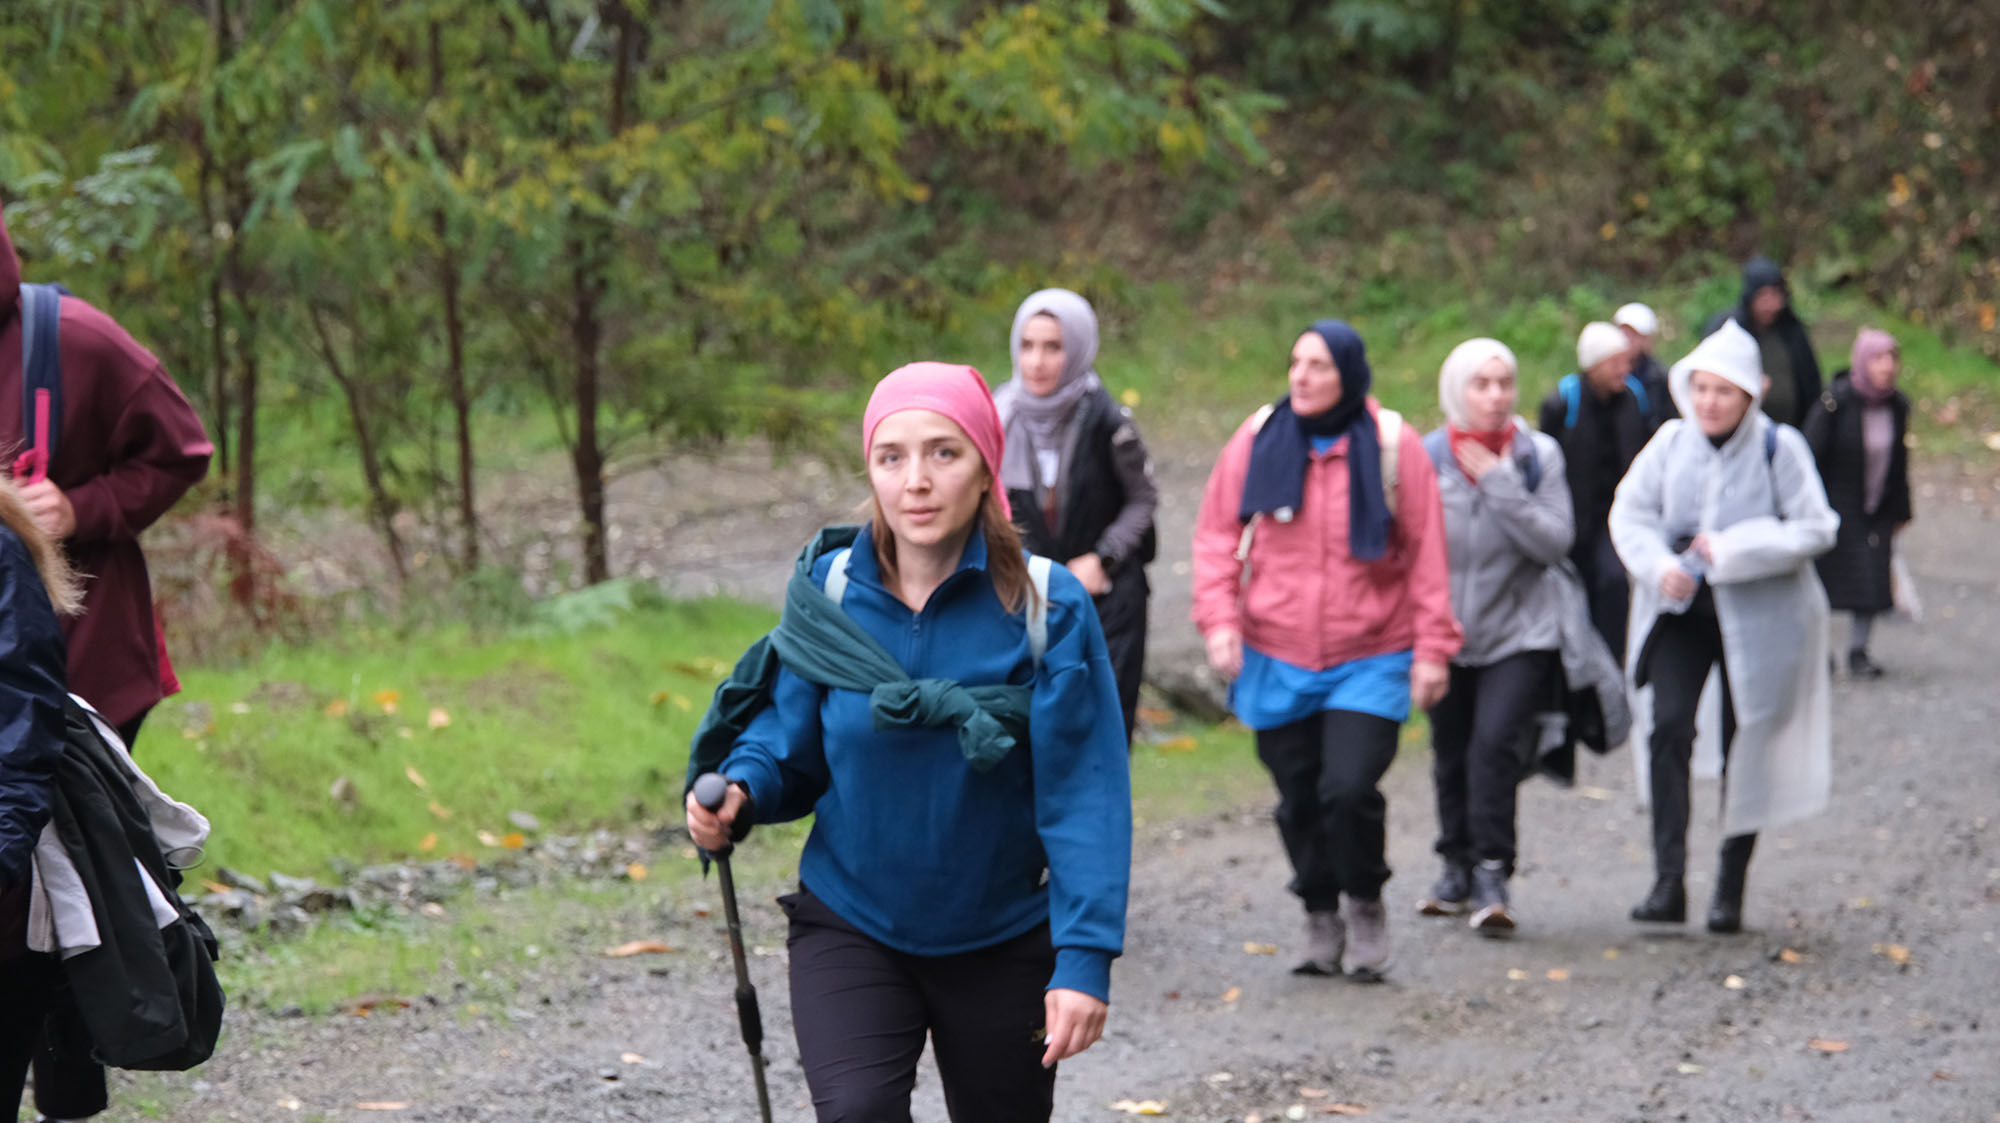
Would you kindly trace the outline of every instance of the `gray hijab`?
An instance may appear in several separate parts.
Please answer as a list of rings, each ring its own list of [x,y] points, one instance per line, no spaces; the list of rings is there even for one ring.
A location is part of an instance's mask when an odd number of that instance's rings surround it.
[[[1012,325],[1010,342],[1013,376],[996,394],[996,402],[1007,437],[1001,472],[1003,486],[1011,490],[1036,490],[1041,478],[1036,466],[1036,451],[1056,451],[1064,462],[1057,476],[1065,476],[1070,452],[1067,430],[1083,397],[1101,384],[1093,368],[1098,348],[1098,323],[1090,303],[1072,290],[1052,288],[1033,293],[1019,306]],[[1056,390],[1044,397],[1031,393],[1023,381],[1019,364],[1024,330],[1030,318],[1044,313],[1054,318],[1061,328],[1065,364]]]

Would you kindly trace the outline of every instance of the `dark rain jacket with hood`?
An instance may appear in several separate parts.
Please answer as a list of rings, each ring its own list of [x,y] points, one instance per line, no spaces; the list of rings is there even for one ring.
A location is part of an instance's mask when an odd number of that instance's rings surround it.
[[[1733,319],[1755,335],[1776,333],[1787,354],[1794,387],[1792,416],[1773,417],[1778,421],[1798,427],[1808,408],[1819,400],[1824,382],[1807,329],[1794,310],[1788,285],[1781,267],[1767,257],[1757,256],[1743,266],[1743,285],[1736,305],[1711,317],[1703,327],[1702,337],[1711,336],[1725,323]],[[1755,328],[1750,306],[1755,293],[1764,287],[1777,287],[1786,294],[1786,304],[1771,326],[1761,333]]]
[[[142,715],[162,698],[161,663],[149,575],[138,537],[205,476],[213,448],[193,407],[156,358],[107,315],[77,297],[64,296],[60,306],[61,423],[48,478],[65,493],[74,510],[76,528],[63,544],[85,587],[83,614],[63,621],[69,644],[68,686],[120,727]],[[4,224],[0,220],[0,448],[23,444],[21,266]]]

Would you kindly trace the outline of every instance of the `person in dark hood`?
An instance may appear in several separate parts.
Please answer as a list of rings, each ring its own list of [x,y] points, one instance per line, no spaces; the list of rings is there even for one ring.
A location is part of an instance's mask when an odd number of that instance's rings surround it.
[[[1802,421],[1808,407],[1819,399],[1824,381],[1805,325],[1796,314],[1782,269],[1771,259],[1759,255],[1743,265],[1743,287],[1737,305],[1710,318],[1702,333],[1706,338],[1732,318],[1752,334],[1758,343],[1765,375],[1771,380],[1762,402],[1763,412],[1774,420],[1797,427]]]

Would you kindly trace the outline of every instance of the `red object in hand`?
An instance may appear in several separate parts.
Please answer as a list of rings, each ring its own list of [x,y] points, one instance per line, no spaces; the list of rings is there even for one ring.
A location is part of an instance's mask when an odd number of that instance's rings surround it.
[[[46,479],[48,472],[48,449],[51,405],[50,392],[46,389],[37,389],[35,394],[34,442],[31,448],[21,453],[14,462],[12,473],[17,481],[24,484],[36,483]]]

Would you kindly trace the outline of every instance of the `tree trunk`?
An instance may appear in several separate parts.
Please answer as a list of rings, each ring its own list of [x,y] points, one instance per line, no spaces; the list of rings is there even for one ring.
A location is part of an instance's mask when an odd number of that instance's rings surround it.
[[[322,357],[331,376],[340,388],[348,406],[370,500],[371,518],[390,555],[399,585],[407,584],[407,570],[403,545],[394,525],[395,505],[386,488],[364,395],[358,382],[341,364],[336,347],[325,325],[321,310],[315,305],[309,305],[309,312]]]
[[[599,381],[599,351],[601,340],[599,306],[604,286],[596,257],[603,242],[586,234],[572,234],[569,245],[573,274],[573,314],[571,330],[576,366],[573,387],[577,417],[576,437],[572,452],[583,524],[583,551],[586,583],[595,584],[609,579],[608,541],[606,532],[604,462],[598,430]]]
[[[458,503],[462,537],[460,556],[460,571],[468,573],[478,569],[480,529],[475,499],[475,461],[471,422],[471,402],[464,362],[464,326],[461,307],[461,273],[449,239],[450,232],[447,216],[441,207],[432,217],[439,248],[438,269],[443,298],[448,349],[447,386],[455,417],[458,470]],[[428,46],[432,99],[441,97],[445,86],[441,23],[430,22]],[[433,142],[440,154],[448,156],[455,150],[434,126]]]

